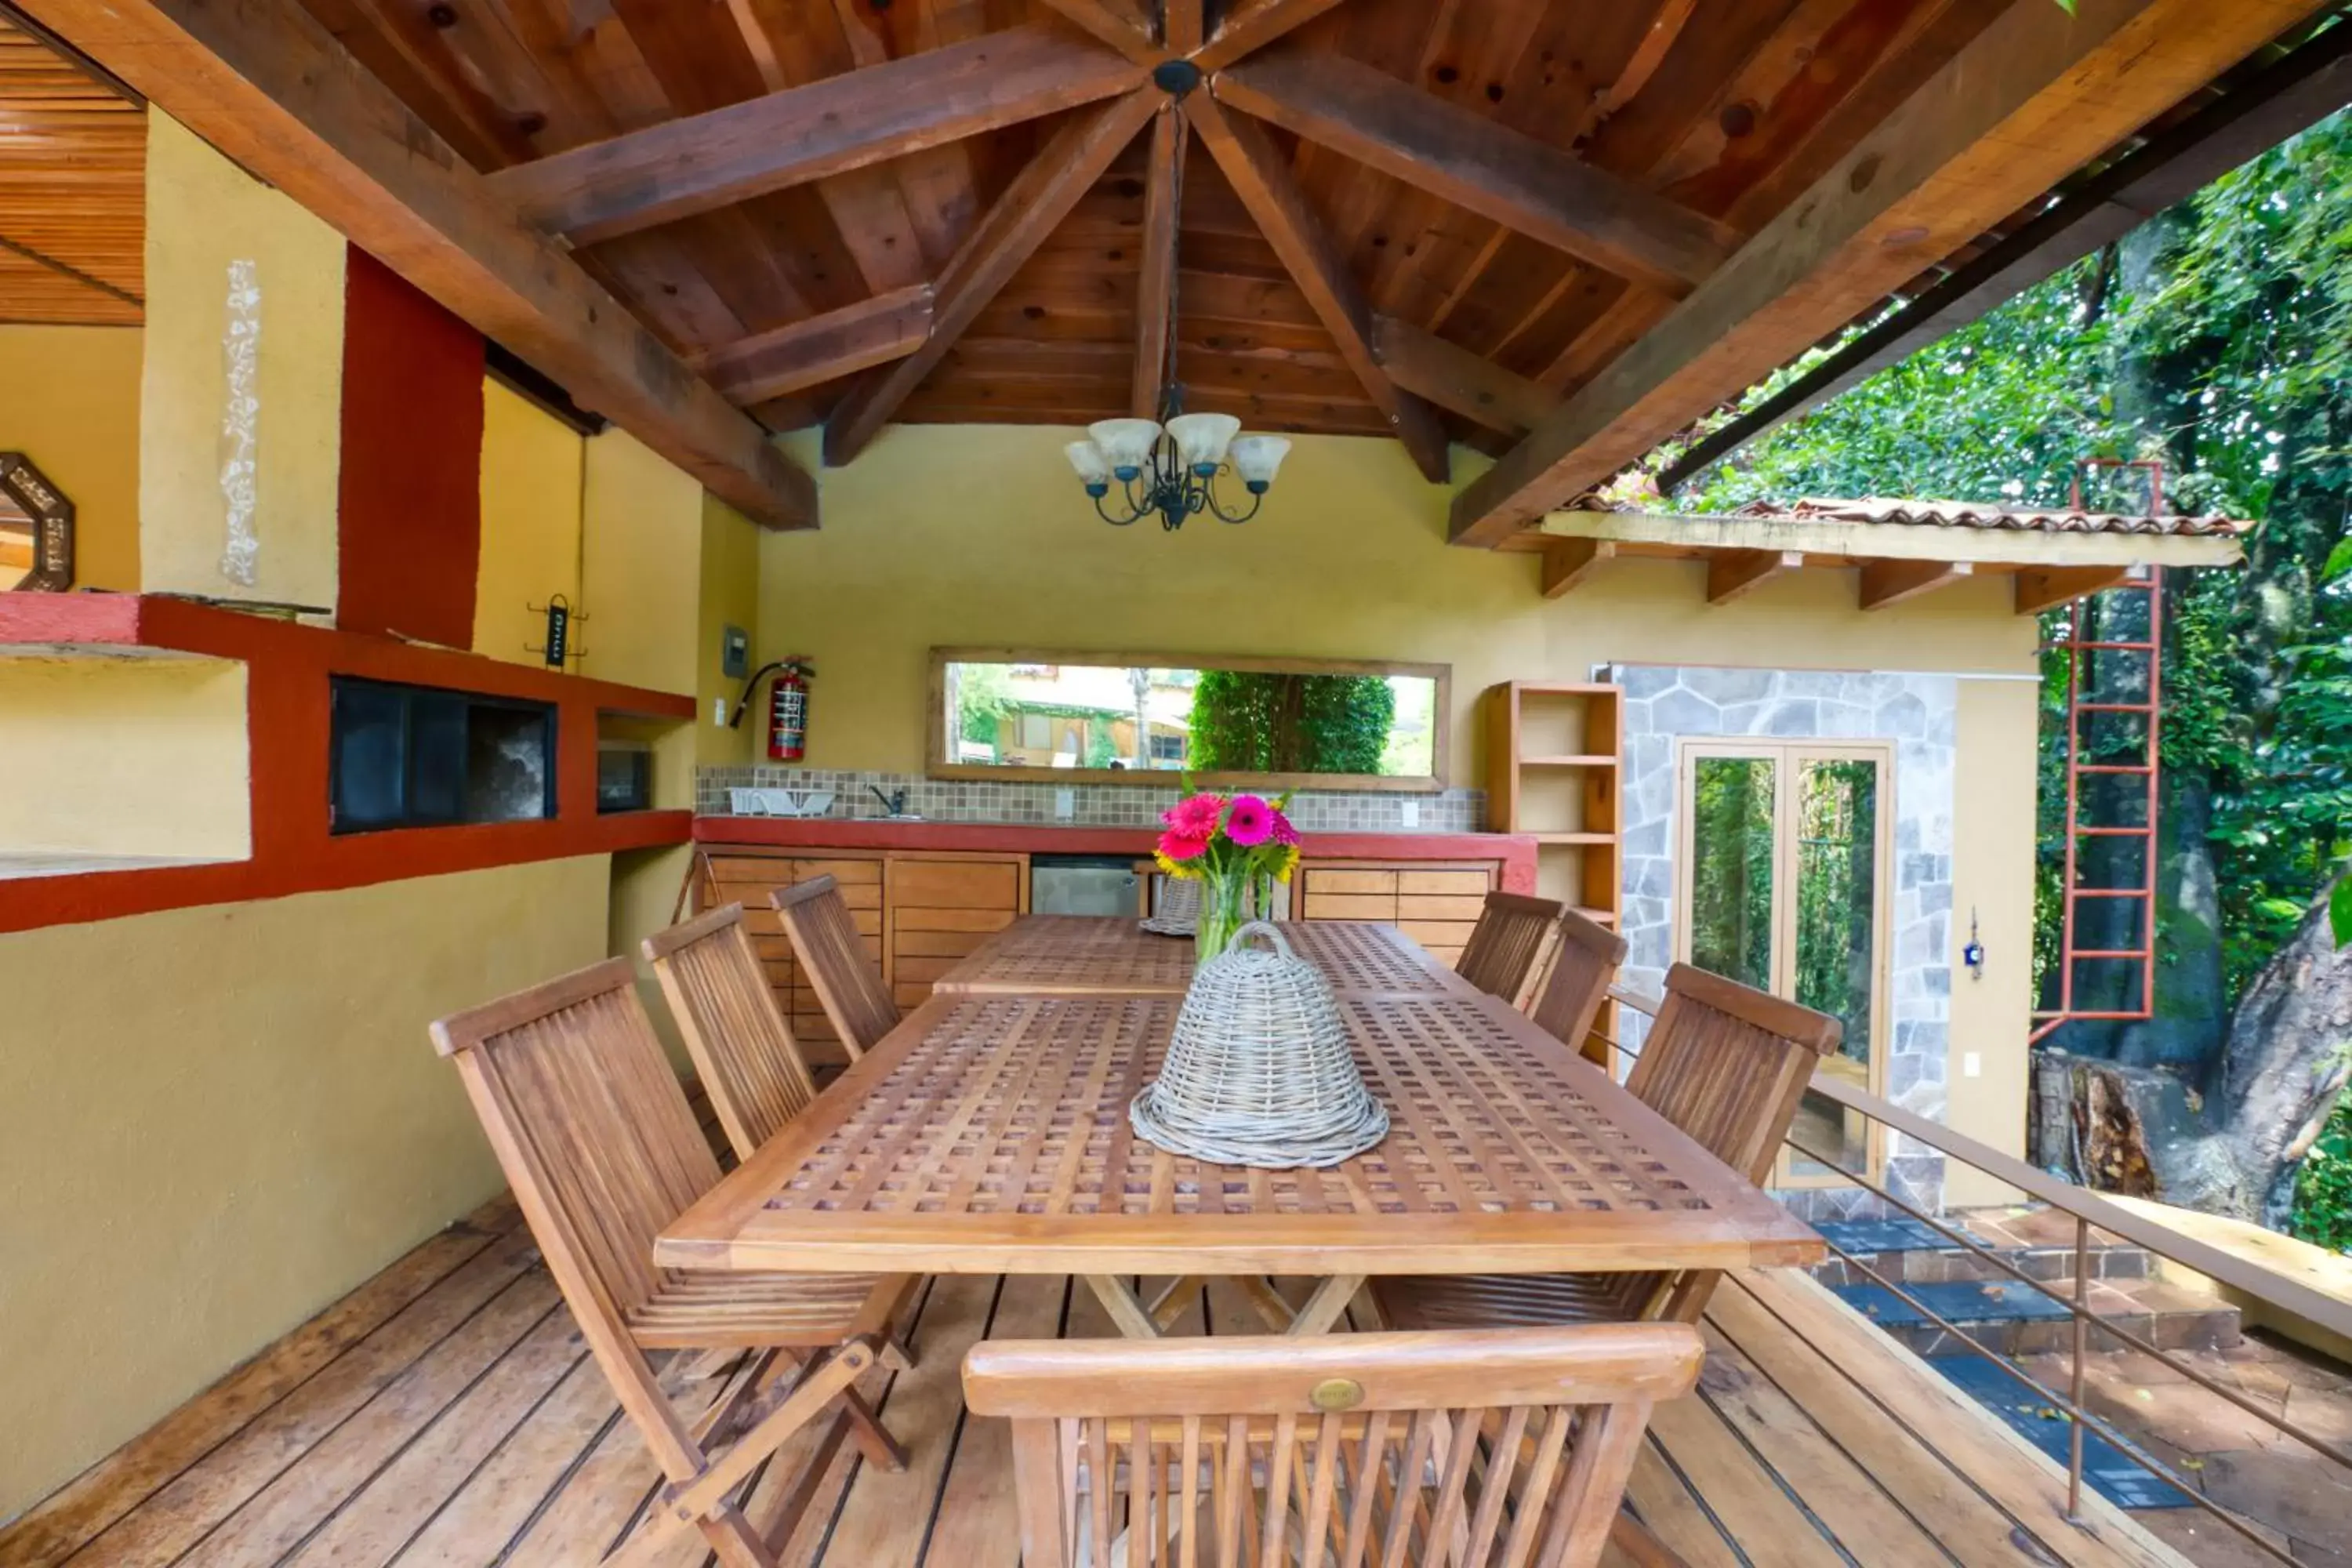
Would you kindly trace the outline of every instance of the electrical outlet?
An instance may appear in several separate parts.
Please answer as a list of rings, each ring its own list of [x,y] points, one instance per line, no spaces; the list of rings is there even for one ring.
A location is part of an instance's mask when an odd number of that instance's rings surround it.
[[[721,696],[713,698],[713,722],[716,727],[725,728],[728,722],[729,706],[726,699]]]
[[[1965,1079],[1978,1079],[1981,1073],[1981,1053],[1975,1051],[1963,1052],[1962,1060],[1962,1074]]]
[[[1402,802],[1401,812],[1402,826],[1407,829],[1417,828],[1420,825],[1420,802],[1412,800]]]
[[[1071,819],[1075,814],[1075,801],[1074,791],[1069,788],[1057,788],[1055,793],[1054,803],[1055,816],[1059,819]]]

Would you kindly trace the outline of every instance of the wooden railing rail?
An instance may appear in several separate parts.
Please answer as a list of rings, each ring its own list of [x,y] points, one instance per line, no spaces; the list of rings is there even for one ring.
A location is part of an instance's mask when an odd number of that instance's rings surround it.
[[[1834,1242],[1829,1247],[1848,1267],[1895,1296],[2063,1414],[2070,1422],[2069,1517],[2079,1511],[2085,1431],[2094,1432],[2272,1559],[2292,1564],[2294,1560],[2172,1468],[2084,1405],[2088,1336],[2093,1328],[2179,1373],[2200,1387],[2351,1472],[2352,1454],[2217,1381],[2187,1361],[2097,1315],[2088,1300],[2090,1234],[2094,1226],[2336,1333],[2352,1332],[2352,1302],[2222,1250],[2059,1179],[1970,1137],[1817,1071],[1811,1089],[2074,1217],[2073,1290],[2064,1296],[1937,1215],[1790,1135],[1789,1148],[1929,1227],[1952,1244],[2067,1308],[2073,1325],[2070,1387],[2062,1397],[1897,1283]],[[1659,1001],[1622,985],[1611,988],[1612,999],[1654,1018]],[[1632,1060],[1640,1051],[1602,1034],[1612,1051]]]

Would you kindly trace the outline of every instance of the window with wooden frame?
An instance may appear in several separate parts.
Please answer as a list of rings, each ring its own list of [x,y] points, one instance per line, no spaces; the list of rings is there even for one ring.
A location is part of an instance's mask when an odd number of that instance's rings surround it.
[[[1843,1045],[1820,1068],[1872,1093],[1883,1093],[1890,1022],[1888,970],[1894,801],[1892,745],[1867,742],[1781,742],[1685,739],[1678,751],[1676,954],[1683,961],[1837,1016],[1845,1026]],[[1874,1124],[1810,1091],[1799,1110],[1790,1140],[1849,1169],[1875,1173],[1884,1155]],[[1774,1180],[1786,1187],[1840,1184],[1820,1159],[1784,1150]]]

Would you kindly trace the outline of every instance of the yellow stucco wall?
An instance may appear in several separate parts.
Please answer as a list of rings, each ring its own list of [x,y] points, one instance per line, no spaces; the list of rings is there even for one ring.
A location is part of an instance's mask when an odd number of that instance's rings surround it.
[[[145,261],[147,319],[140,423],[140,552],[145,588],[333,607],[337,600],[338,500],[345,244],[341,236],[280,193],[257,182],[158,110],[149,114]],[[226,534],[226,505],[220,488],[227,374],[226,342],[230,263],[254,259],[259,296],[257,580],[250,587],[233,583],[219,570]]]
[[[2032,671],[2035,626],[2007,613],[2005,581],[1968,582],[1888,612],[1859,613],[1850,573],[1792,573],[1721,608],[1706,605],[1696,563],[1615,562],[1560,601],[1539,597],[1537,558],[1443,546],[1447,491],[1423,483],[1394,442],[1331,437],[1299,440],[1259,519],[1239,528],[1196,520],[1173,535],[1147,521],[1120,531],[1095,520],[1059,449],[1076,431],[988,426],[894,426],[859,463],[822,472],[824,522],[818,531],[769,533],[761,539],[759,657],[806,652],[816,660],[809,762],[814,767],[919,771],[923,760],[928,651],[933,645],[1341,657],[1448,662],[1454,668],[1454,784],[1480,784],[1475,701],[1486,686],[1513,679],[1585,679],[1595,663],[1612,660],[1944,671]],[[1476,458],[1455,454],[1465,476]]]
[[[928,651],[934,644],[1434,660],[1454,668],[1454,784],[1483,784],[1477,698],[1487,686],[1509,679],[1587,679],[1596,663],[1625,661],[2020,675],[2034,670],[2035,625],[2009,612],[2005,580],[1969,581],[1884,613],[1858,612],[1851,572],[1792,573],[1721,608],[1706,605],[1701,565],[1659,560],[1613,563],[1557,602],[1538,595],[1537,559],[1444,546],[1448,491],[1423,482],[1394,442],[1343,438],[1300,439],[1258,520],[1237,529],[1198,520],[1171,536],[1149,521],[1120,531],[1097,521],[1059,451],[1075,431],[967,426],[893,426],[856,465],[824,471],[821,530],[761,537],[758,657],[801,651],[815,658],[809,762],[814,767],[919,772],[924,762]],[[1956,837],[1958,847],[1950,1121],[2000,1148],[2021,1144],[2033,839],[2034,687],[2028,681],[1962,680]],[[1981,982],[1957,969],[1972,907],[1993,958]],[[1981,1052],[1979,1077],[1962,1079],[1960,1055]],[[1461,481],[1484,461],[1457,450]]]
[[[0,324],[0,450],[23,451],[76,506],[76,586],[135,591],[140,587],[139,500],[142,332],[139,328]]]
[[[697,762],[708,765],[742,764],[753,760],[758,727],[748,714],[741,729],[730,730],[716,721],[716,704],[730,711],[743,682],[723,671],[722,634],[729,625],[751,633],[753,651],[757,652],[761,555],[760,529],[730,505],[705,493],[702,514],[701,561],[696,657],[698,705],[695,724]]]
[[[430,1019],[601,958],[607,939],[607,857],[595,856],[239,905],[185,910],[0,937],[0,1228],[8,1257],[0,1289],[0,1520],[22,1509],[503,1184],[456,1079],[425,1035]]]
[[[590,618],[581,628],[584,658],[577,668],[597,679],[672,692],[688,692],[696,688],[698,662],[691,638],[698,622],[703,516],[701,485],[616,427],[585,442],[587,476],[582,603]]]
[[[238,859],[251,852],[245,665],[235,661],[186,658],[0,658],[0,797],[9,803],[0,827],[0,848],[115,856]]]
[[[528,606],[545,605],[558,593],[575,605],[580,602],[582,448],[577,434],[493,379],[484,384],[485,421],[480,474],[481,523],[473,650],[488,657],[518,663],[541,664],[541,656],[526,649],[544,643],[544,615]],[[587,646],[588,626],[575,626],[575,646]]]

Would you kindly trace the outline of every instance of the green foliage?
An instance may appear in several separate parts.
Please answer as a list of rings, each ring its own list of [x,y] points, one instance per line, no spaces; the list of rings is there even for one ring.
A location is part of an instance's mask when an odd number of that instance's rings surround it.
[[[2338,1101],[2330,1119],[2298,1170],[2290,1232],[2306,1241],[2352,1255],[2352,1096]]]
[[[1325,676],[1254,671],[1203,670],[1195,688],[1191,716],[1190,766],[1202,772],[1379,773],[1395,712],[1395,694],[1386,680],[1375,676]]]
[[[2261,519],[2242,570],[2173,574],[2162,758],[2176,780],[2210,784],[2220,931],[2167,930],[2168,944],[2219,941],[2229,994],[2234,999],[2325,896],[2339,942],[2352,941],[2352,894],[2343,879],[2352,841],[2352,112],[2341,113],[2231,173],[2108,252],[2079,264],[1750,446],[1675,498],[1682,510],[1719,512],[1751,500],[1876,494],[2061,504],[2079,458],[2163,458],[2170,509]],[[2063,840],[2063,671],[2046,660],[2035,965],[2042,974],[2056,959]],[[2352,1227],[2352,1131],[2341,1108],[2306,1169],[2300,1224],[2342,1237]]]
[[[964,664],[958,667],[956,691],[958,733],[963,741],[992,746],[998,742],[1000,721],[1012,704],[1009,681],[1004,667],[981,664]]]
[[[1698,966],[1760,987],[1769,987],[1774,824],[1773,772],[1770,763],[1744,758],[1702,757],[1695,763],[1693,843],[1705,849],[1693,865],[1691,961]]]

